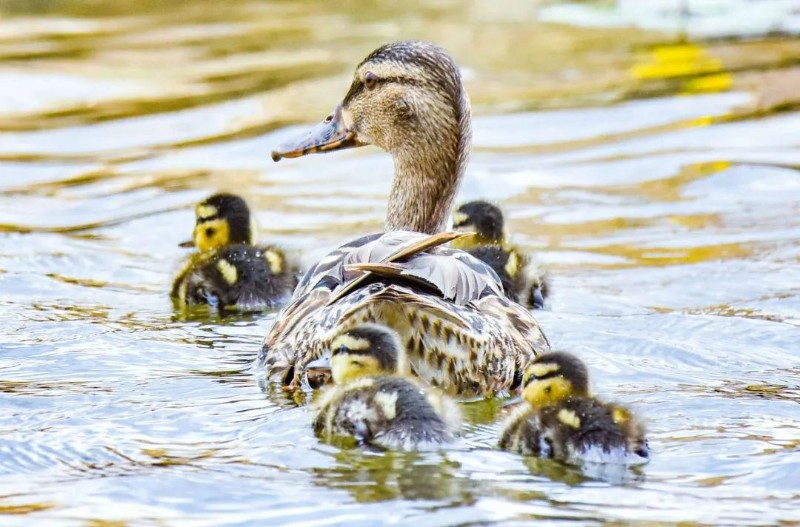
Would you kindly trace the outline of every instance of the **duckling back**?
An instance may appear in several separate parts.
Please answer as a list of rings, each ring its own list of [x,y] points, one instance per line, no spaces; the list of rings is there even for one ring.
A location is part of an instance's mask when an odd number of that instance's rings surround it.
[[[530,259],[526,254],[522,253],[512,246],[494,245],[479,245],[466,250],[470,254],[485,263],[494,270],[500,279],[507,297],[513,301],[532,309],[540,309],[544,307],[544,301],[549,293],[549,282],[546,272],[537,262]]]
[[[499,444],[500,448],[522,454],[549,458],[572,463],[589,462],[594,463],[639,464],[647,462],[649,453],[643,426],[624,409],[615,405],[605,404],[593,398],[569,398],[559,403],[535,409],[530,407],[523,408],[511,417],[504,428]]]
[[[234,244],[204,253],[192,255],[174,281],[171,295],[179,305],[191,305],[206,304],[221,310],[255,311],[280,306],[288,301],[297,283],[296,270],[287,262],[283,252],[274,247],[258,247],[240,244]]]
[[[394,450],[424,450],[437,448],[454,440],[454,430],[452,424],[458,421],[451,416],[441,416],[434,408],[423,389],[409,380],[395,376],[361,378],[343,386],[333,386],[326,393],[319,405],[319,411],[314,423],[314,431],[328,442],[336,436],[353,438],[359,446],[366,444]]]
[[[485,263],[494,270],[500,279],[507,297],[512,300],[519,303],[520,297],[520,293],[525,286],[525,282],[523,274],[519,272],[520,266],[525,264],[524,259],[521,263],[519,259],[525,257],[518,252],[509,250],[499,245],[480,245],[467,250],[468,253]]]

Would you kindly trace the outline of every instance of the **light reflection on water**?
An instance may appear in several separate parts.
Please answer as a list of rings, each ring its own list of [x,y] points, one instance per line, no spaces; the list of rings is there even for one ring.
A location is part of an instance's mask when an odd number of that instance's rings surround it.
[[[0,2],[0,109],[0,524],[85,523],[108,519],[173,524],[253,523],[370,525],[379,517],[433,525],[558,520],[584,525],[612,521],[686,521],[739,524],[799,521],[800,459],[798,356],[800,313],[800,172],[795,57],[800,41],[788,38],[678,43],[668,35],[619,28],[577,28],[538,23],[533,4],[508,0],[456,8],[449,2],[377,3],[369,8],[298,2],[228,2],[223,9],[192,2],[98,2]],[[498,401],[466,404],[467,433],[453,450],[423,454],[380,453],[322,445],[310,433],[308,408],[259,383],[250,365],[274,314],[237,318],[174,313],[165,294],[193,222],[191,205],[215,189],[237,190],[250,199],[270,237],[309,263],[339,242],[380,228],[392,161],[372,148],[273,165],[268,149],[296,130],[287,126],[322,118],[343,94],[353,64],[379,43],[402,36],[434,39],[449,47],[464,65],[476,114],[475,151],[460,198],[490,197],[504,204],[516,243],[537,251],[553,268],[555,294],[549,310],[537,315],[555,346],[577,351],[591,364],[597,393],[629,404],[648,421],[654,460],[647,466],[624,474],[592,473],[496,451]]]

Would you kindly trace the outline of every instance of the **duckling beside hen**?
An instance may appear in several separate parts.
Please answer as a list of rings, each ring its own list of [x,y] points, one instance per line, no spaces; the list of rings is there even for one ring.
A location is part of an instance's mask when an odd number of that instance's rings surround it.
[[[192,241],[184,242],[181,246],[195,246],[199,251],[188,258],[173,282],[171,297],[178,307],[206,304],[221,310],[257,311],[280,306],[288,301],[297,282],[297,268],[277,246],[255,246],[256,228],[247,204],[240,196],[224,193],[218,193],[211,196],[195,207],[196,221]]]
[[[624,407],[602,402],[590,395],[588,372],[583,362],[573,355],[561,351],[540,355],[527,366],[523,379],[523,396],[527,405],[510,418],[504,427],[499,444],[500,448],[523,454],[555,459],[571,463],[589,462],[594,463],[640,464],[648,461],[649,451],[643,425]]]
[[[461,420],[459,411],[455,402],[433,389],[425,387],[403,376],[408,368],[408,360],[397,333],[382,325],[364,324],[338,333],[332,340],[330,356],[309,363],[308,368],[314,370],[329,368],[335,384],[326,391],[318,406],[319,410],[313,425],[315,432],[328,442],[337,437],[351,438],[360,445],[370,445],[392,450],[423,450],[436,448],[453,441]]]
[[[460,231],[473,231],[475,234],[454,241],[451,245],[456,248],[464,250],[488,265],[498,274],[507,295],[510,299],[532,309],[542,309],[550,291],[549,279],[546,270],[535,260],[515,246],[507,242],[504,230],[504,218],[501,209],[495,205],[485,201],[471,201],[458,206],[453,215],[453,228]]]

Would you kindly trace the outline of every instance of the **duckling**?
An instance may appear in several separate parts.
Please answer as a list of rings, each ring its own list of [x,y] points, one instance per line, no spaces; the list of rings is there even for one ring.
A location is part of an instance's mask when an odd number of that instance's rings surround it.
[[[184,242],[180,246],[195,246],[201,251],[190,256],[174,280],[171,295],[177,306],[207,304],[221,310],[257,311],[278,306],[288,301],[297,282],[297,269],[287,258],[282,250],[274,246],[255,246],[256,229],[247,204],[240,196],[224,193],[216,193],[196,206],[196,222],[192,241]]]
[[[550,285],[546,270],[536,261],[506,241],[504,230],[504,217],[499,207],[486,201],[472,201],[460,205],[453,214],[453,228],[460,231],[474,231],[475,234],[454,241],[451,245],[468,253],[489,265],[498,275],[509,298],[529,308],[536,309],[543,308],[550,291]]]
[[[574,463],[583,461],[598,463],[639,464],[647,462],[649,453],[643,425],[625,408],[600,401],[590,395],[588,371],[583,362],[573,355],[563,352],[552,352],[538,356],[526,368],[523,379],[523,397],[528,404],[509,419],[504,427],[499,444],[500,448],[528,455],[532,455]]]
[[[366,444],[392,450],[420,450],[433,449],[453,441],[461,420],[457,405],[449,398],[431,389],[426,388],[402,376],[408,369],[408,359],[397,333],[385,326],[374,324],[363,324],[338,333],[332,340],[330,356],[310,362],[309,369],[330,368],[334,383],[324,394],[318,406],[319,410],[313,424],[315,432],[329,442],[333,436],[346,436],[354,439],[360,445]]]

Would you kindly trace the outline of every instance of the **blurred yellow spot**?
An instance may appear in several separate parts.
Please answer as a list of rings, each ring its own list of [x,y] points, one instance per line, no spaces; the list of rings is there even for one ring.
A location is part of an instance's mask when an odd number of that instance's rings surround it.
[[[612,412],[612,417],[615,423],[620,424],[625,422],[629,420],[629,413],[624,408],[615,407]]]
[[[690,121],[690,126],[699,127],[712,125],[715,119],[711,116],[705,116],[694,119]]]
[[[709,55],[706,50],[697,45],[689,44],[656,47],[649,55],[646,62],[634,65],[631,70],[632,77],[643,80],[673,79],[683,77],[689,77],[682,86],[681,92],[687,94],[717,92],[728,90],[732,84],[732,75],[724,70],[722,62],[718,59]]]
[[[48,503],[28,503],[30,504],[10,505],[0,505],[0,515],[24,515],[49,509],[54,507],[55,505]]]
[[[689,45],[665,46],[659,47],[652,51],[650,57],[650,62],[633,66],[632,75],[637,78],[643,80],[669,78],[717,72],[723,69],[720,60],[707,55],[706,51],[699,46],[688,44]]]
[[[718,92],[725,91],[731,88],[732,84],[732,75],[726,71],[722,73],[715,74],[687,80],[682,89],[682,93],[695,93]]]

